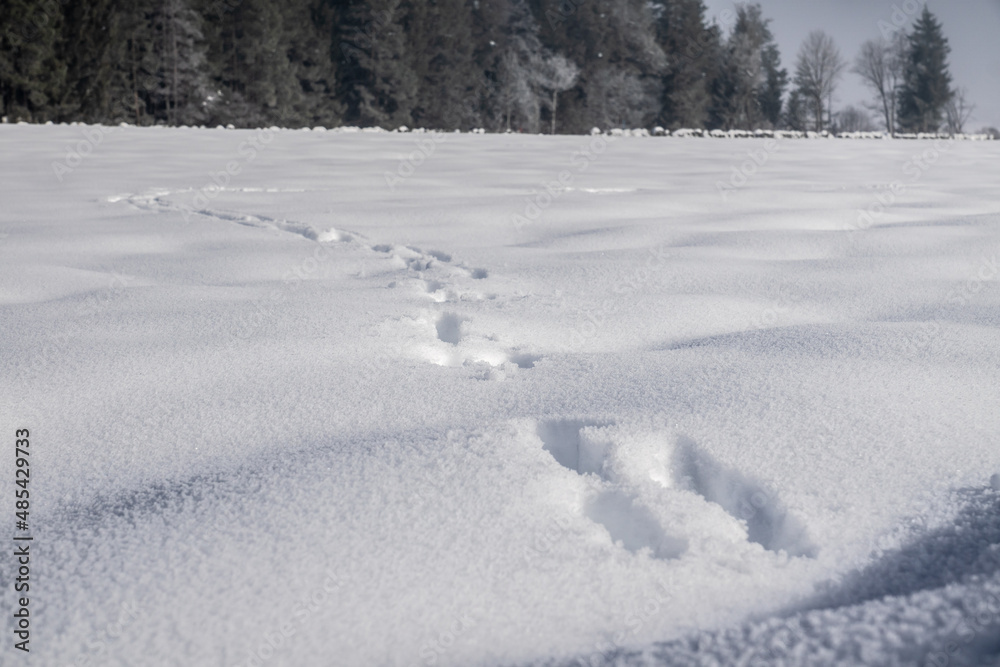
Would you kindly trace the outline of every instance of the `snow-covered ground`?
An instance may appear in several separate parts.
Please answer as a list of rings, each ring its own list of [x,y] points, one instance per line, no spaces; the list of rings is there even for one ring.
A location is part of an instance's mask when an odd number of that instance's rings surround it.
[[[1000,201],[996,196],[1000,143],[369,134],[172,129],[0,126],[0,427],[10,453],[0,458],[4,514],[13,520],[14,430],[28,427],[32,437],[32,651],[15,659],[30,665],[251,665],[961,664],[1000,663],[1000,494],[989,481],[1000,469]],[[3,557],[4,663],[12,662],[12,557]]]

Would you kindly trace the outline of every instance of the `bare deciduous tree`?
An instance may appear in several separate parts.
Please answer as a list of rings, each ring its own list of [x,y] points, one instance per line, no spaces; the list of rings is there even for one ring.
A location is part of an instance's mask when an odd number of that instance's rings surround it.
[[[556,115],[558,104],[558,94],[573,87],[577,81],[580,71],[576,64],[562,55],[556,54],[545,59],[537,69],[536,78],[539,85],[551,92],[551,123],[550,134],[556,134]]]
[[[591,75],[588,88],[588,104],[591,109],[593,119],[602,127],[609,128],[642,127],[648,119],[649,109],[655,108],[654,103],[660,93],[658,90],[652,90],[636,75],[627,71],[609,66],[604,66]]]
[[[530,68],[514,49],[509,49],[503,55],[498,73],[499,83],[497,97],[502,107],[505,129],[509,132],[512,128],[512,117],[516,114],[519,120],[519,126],[530,132],[536,132],[538,128],[539,108],[537,96],[533,88],[532,73]]]
[[[864,109],[860,109],[853,106],[847,106],[837,114],[836,124],[838,131],[847,132],[868,132],[873,131],[875,127],[869,115]]]
[[[824,102],[827,106],[827,115],[829,115],[833,95],[837,82],[845,69],[845,64],[831,37],[823,31],[812,31],[801,46],[798,56],[795,80],[796,85],[809,104],[809,108],[814,120],[814,126],[817,132],[824,130]]]
[[[905,35],[901,32],[890,39],[881,38],[865,42],[855,61],[852,71],[860,76],[868,87],[874,91],[877,97],[876,108],[881,110],[886,129],[890,134],[894,134],[896,130],[897,100],[897,89],[901,82],[905,64],[906,46]]]
[[[951,99],[945,106],[946,121],[950,133],[955,134],[963,133],[965,124],[970,118],[977,105],[970,103],[967,97],[968,93],[966,87],[961,87],[954,90]]]

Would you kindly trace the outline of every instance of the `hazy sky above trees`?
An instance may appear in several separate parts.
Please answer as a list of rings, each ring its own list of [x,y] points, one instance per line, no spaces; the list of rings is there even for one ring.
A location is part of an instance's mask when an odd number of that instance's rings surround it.
[[[942,25],[952,51],[949,57],[950,69],[955,86],[965,86],[976,108],[966,129],[975,131],[984,126],[1000,127],[1000,0],[936,0],[927,4]],[[793,73],[795,58],[802,42],[811,30],[822,29],[833,37],[845,60],[852,64],[863,42],[880,36],[879,21],[892,25],[893,4],[902,8],[904,0],[753,0],[761,4],[765,18],[771,19],[770,28],[780,48],[783,67]],[[846,71],[835,95],[834,110],[871,101],[873,96],[863,85],[859,76]],[[728,31],[732,24],[723,20],[723,12],[728,10],[730,16],[735,16],[733,0],[705,0],[709,17],[713,17]],[[918,10],[907,17],[907,30],[922,8],[923,2],[917,2]]]

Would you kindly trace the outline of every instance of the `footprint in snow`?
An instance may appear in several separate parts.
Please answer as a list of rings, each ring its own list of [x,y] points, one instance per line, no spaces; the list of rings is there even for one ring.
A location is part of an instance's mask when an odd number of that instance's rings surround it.
[[[412,319],[418,326],[433,325],[435,343],[416,345],[413,349],[420,358],[437,365],[456,367],[471,367],[473,376],[479,379],[502,380],[520,370],[533,369],[543,359],[542,355],[525,351],[517,347],[499,346],[496,336],[472,331],[471,319],[449,311],[429,316],[426,312]],[[461,284],[463,279],[484,280],[490,276],[485,268],[471,268],[462,263],[454,263],[453,255],[438,249],[426,250],[410,245],[377,244],[369,246],[371,251],[386,257],[392,269],[416,273],[416,279],[394,280],[388,283],[388,288],[397,288],[403,285],[410,285],[415,292],[438,303],[446,303],[491,300],[497,299],[499,295],[460,288],[452,280]]]
[[[646,551],[655,558],[675,558],[685,554],[691,544],[755,543],[771,552],[786,552],[789,556],[814,558],[818,553],[803,522],[786,510],[776,491],[734,469],[721,464],[695,442],[684,435],[646,434],[631,432],[607,420],[540,420],[535,431],[544,449],[562,466],[581,475],[595,475],[601,484],[584,502],[583,515],[604,528],[613,542],[632,552]]]
[[[195,192],[191,188],[178,190],[153,189],[141,194],[127,194],[110,196],[105,199],[111,203],[123,201],[136,208],[147,211],[181,213],[187,221],[192,215],[228,222],[250,227],[274,229],[278,231],[294,234],[310,240],[322,243],[347,242],[363,237],[356,233],[351,233],[333,228],[318,229],[309,224],[256,214],[249,214],[191,205],[197,203],[197,198],[192,197],[190,203],[177,203],[172,199],[173,195]],[[293,191],[298,192],[302,190],[258,189],[241,189],[223,188],[223,190],[242,192],[276,192]]]

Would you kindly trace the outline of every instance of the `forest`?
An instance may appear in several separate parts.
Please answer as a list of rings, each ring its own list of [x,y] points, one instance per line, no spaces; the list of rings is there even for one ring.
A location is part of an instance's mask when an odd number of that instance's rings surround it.
[[[854,58],[842,55],[830,36],[818,30],[806,35],[790,67],[785,66],[760,5],[745,3],[712,17],[700,0],[96,0],[7,0],[0,21],[0,116],[7,121],[303,127],[348,125],[456,130],[574,133],[620,128],[787,129],[909,132],[962,131],[972,109],[964,89],[953,88],[947,60],[949,46],[940,23],[925,6],[912,25],[874,36]],[[834,109],[836,83],[848,72],[861,77],[873,92],[870,107]]]

